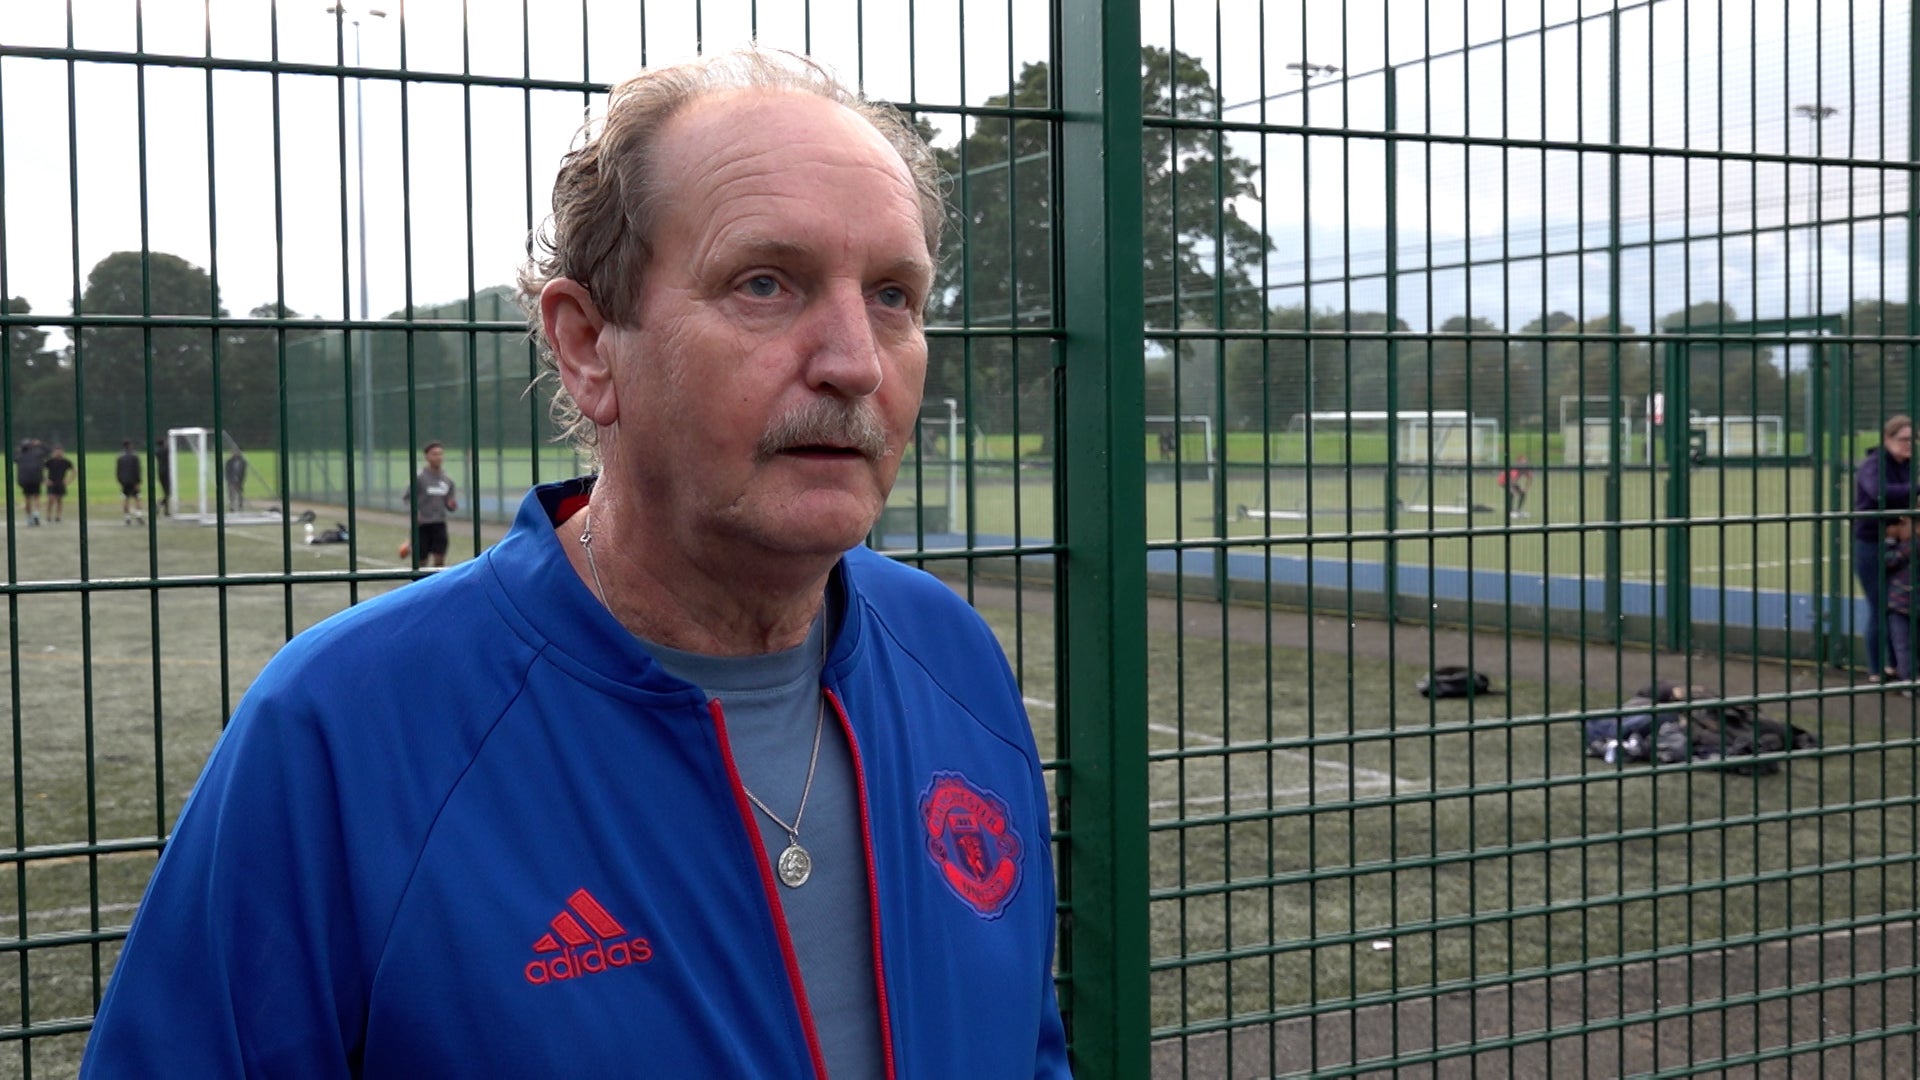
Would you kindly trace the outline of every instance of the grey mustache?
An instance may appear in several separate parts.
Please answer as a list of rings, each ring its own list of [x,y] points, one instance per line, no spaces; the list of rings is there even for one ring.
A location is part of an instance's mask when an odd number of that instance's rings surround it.
[[[880,458],[886,453],[888,444],[885,428],[871,406],[837,399],[821,398],[776,419],[761,436],[757,446],[758,453],[764,459],[793,447],[827,445],[849,446],[870,459]]]

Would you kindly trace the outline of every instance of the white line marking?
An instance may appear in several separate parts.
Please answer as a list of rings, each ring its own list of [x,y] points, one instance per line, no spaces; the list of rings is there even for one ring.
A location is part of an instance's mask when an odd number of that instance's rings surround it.
[[[1404,782],[1392,773],[1332,760],[1323,760],[1300,751],[1284,749],[1271,749],[1266,752],[1291,758],[1317,768],[1332,770],[1353,775],[1357,787],[1397,789]],[[1208,733],[1150,722],[1147,726],[1149,731],[1184,739],[1189,742],[1200,742],[1213,746],[1228,746],[1223,738]],[[1056,709],[1054,702],[1027,696],[1021,700],[1029,708]],[[1286,793],[1297,794],[1312,790],[1308,789],[1287,789]],[[1152,808],[1162,808],[1162,803],[1149,803]],[[1249,753],[1260,752],[1258,748],[1248,748]],[[1276,788],[1275,795],[1284,793]]]
[[[1350,773],[1371,783],[1392,786],[1400,782],[1394,774],[1335,760],[1324,760],[1301,751],[1284,749],[1264,749],[1269,753],[1280,755],[1304,762],[1314,767]],[[1186,730],[1155,723],[1148,723],[1148,730],[1181,738],[1189,742],[1203,742],[1209,745],[1227,747],[1232,745],[1221,738],[1208,733]],[[1261,752],[1264,748],[1248,747],[1246,752],[1253,753]]]
[[[317,558],[325,556],[332,549],[337,548],[344,555],[349,545],[343,544],[309,544],[297,541],[290,546],[295,550],[305,550]],[[278,535],[266,536],[251,532],[228,530],[223,533],[226,539],[242,538],[265,544],[280,545],[281,539]],[[368,545],[363,543],[360,548],[359,563],[382,568],[396,568],[406,564],[386,560],[368,554]]]
[[[1718,564],[1695,564],[1691,570],[1696,583],[1708,583],[1723,570],[1729,573],[1750,573],[1757,570],[1776,569],[1793,566],[1817,565],[1819,561],[1812,558],[1798,558],[1790,560],[1774,560],[1758,562]],[[1656,575],[1656,570],[1623,570],[1621,578],[1639,581],[1652,580]]]
[[[1277,799],[1294,799],[1319,793],[1369,792],[1394,789],[1393,783],[1378,781],[1361,781],[1357,780],[1350,786],[1333,783],[1317,786],[1276,787],[1267,792],[1235,792],[1230,796],[1225,794],[1190,796],[1184,799],[1167,799],[1151,801],[1148,806],[1152,811],[1211,804],[1223,804],[1229,799],[1252,801],[1267,795]]]
[[[1182,739],[1187,742],[1195,742],[1215,746],[1223,746],[1227,743],[1223,738],[1204,732],[1188,729],[1184,729],[1159,723],[1149,722],[1147,726],[1148,730]]]

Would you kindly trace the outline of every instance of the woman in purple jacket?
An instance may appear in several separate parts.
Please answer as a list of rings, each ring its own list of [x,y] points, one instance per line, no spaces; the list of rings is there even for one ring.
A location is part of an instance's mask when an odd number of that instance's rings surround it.
[[[1882,444],[1868,452],[1855,472],[1853,529],[1854,569],[1868,606],[1866,633],[1866,663],[1870,681],[1881,682],[1896,670],[1889,648],[1885,571],[1881,556],[1881,545],[1889,511],[1905,511],[1916,505],[1911,469],[1913,426],[1911,418],[1898,414],[1884,422]]]

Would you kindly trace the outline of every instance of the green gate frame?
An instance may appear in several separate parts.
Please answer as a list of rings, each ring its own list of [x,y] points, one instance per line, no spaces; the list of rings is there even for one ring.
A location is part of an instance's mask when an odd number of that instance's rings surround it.
[[[1841,420],[1842,394],[1834,382],[1848,371],[1845,344],[1830,341],[1811,349],[1810,410],[1814,428],[1806,432],[1805,453],[1723,459],[1692,445],[1690,379],[1691,337],[1750,340],[1797,334],[1838,335],[1845,329],[1842,316],[1828,315],[1671,328],[1662,350],[1666,422],[1663,426],[1663,450],[1667,464],[1664,537],[1667,590],[1663,645],[1676,652],[1690,652],[1696,647],[1692,611],[1692,471],[1701,466],[1742,467],[1817,466],[1824,461],[1828,468],[1815,484],[1815,513],[1826,526],[1815,530],[1814,559],[1827,572],[1824,589],[1816,576],[1816,619],[1812,656],[1840,664],[1849,650],[1837,644],[1852,637],[1841,633],[1842,607],[1851,594],[1845,579],[1845,559],[1826,558],[1827,552],[1845,552],[1845,518],[1827,519],[1827,508],[1844,509],[1849,503],[1850,472]]]

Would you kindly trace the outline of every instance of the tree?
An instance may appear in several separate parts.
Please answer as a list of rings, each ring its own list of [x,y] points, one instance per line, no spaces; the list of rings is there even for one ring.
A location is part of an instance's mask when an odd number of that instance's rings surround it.
[[[1230,430],[1284,430],[1298,415],[1310,412],[1384,411],[1388,406],[1388,344],[1383,335],[1390,330],[1405,333],[1408,324],[1377,311],[1325,311],[1309,314],[1304,305],[1274,307],[1268,314],[1267,328],[1278,335],[1265,341],[1229,340],[1226,353],[1227,403],[1226,427]],[[1400,347],[1401,371],[1405,370],[1410,350]],[[1315,332],[1311,340],[1298,332],[1308,328]],[[1402,408],[1425,408],[1403,403]]]
[[[1616,327],[1612,316],[1604,314],[1582,323],[1563,312],[1554,312],[1523,327],[1526,333],[1545,333],[1549,339],[1542,350],[1537,344],[1544,387],[1541,422],[1549,427],[1560,422],[1561,400],[1568,398],[1605,399],[1613,396],[1617,364],[1620,416],[1634,414],[1629,402],[1643,397],[1660,386],[1648,349],[1643,343],[1618,339],[1635,334],[1634,326],[1623,324]],[[1590,401],[1586,415],[1591,419],[1605,419]],[[1551,340],[1560,335],[1566,340]]]
[[[1055,322],[1054,125],[1049,119],[1024,114],[1011,117],[983,116],[955,146],[936,149],[941,165],[955,177],[949,255],[944,259],[930,306],[931,322],[980,329],[1046,327]],[[1268,240],[1238,216],[1234,200],[1256,192],[1254,164],[1229,151],[1213,133],[1149,125],[1143,133],[1143,265],[1148,327],[1214,327],[1217,298],[1228,326],[1257,326],[1263,301],[1253,285],[1252,269],[1265,255]],[[970,422],[998,432],[1011,429],[1017,407],[1025,430],[1050,429],[1052,352],[1046,343],[982,335],[968,340],[940,337],[931,342],[928,397],[970,399]],[[1142,49],[1143,103],[1147,116],[1210,116],[1218,101],[1209,75],[1199,59],[1151,46]],[[988,108],[1042,110],[1053,106],[1050,71],[1044,62],[1024,66],[1011,93],[988,100]],[[1214,349],[1202,361],[1185,348],[1161,347],[1176,365],[1214,364]],[[1211,383],[1211,370],[1181,375],[1183,401],[1189,387]]]
[[[48,333],[41,327],[20,323],[9,323],[7,329],[8,351],[16,372],[32,373],[42,371],[57,365],[59,358],[58,352],[46,348]],[[5,310],[11,316],[31,315],[32,305],[23,297],[12,297],[5,300]]]
[[[1725,333],[1701,332],[1701,328],[1734,327],[1741,321],[1736,310],[1722,301],[1701,302],[1661,318],[1660,325],[1666,332],[1694,330],[1697,336],[1687,347],[1689,408],[1705,416],[1786,415],[1788,407],[1786,377],[1773,359],[1773,348],[1739,342],[1737,329]]]
[[[1866,341],[1854,341],[1846,351],[1847,372],[1844,380],[1832,380],[1828,385],[1843,388],[1844,397],[1840,405],[1845,425],[1851,431],[1873,433],[1872,442],[1877,442],[1882,423],[1893,414],[1911,414],[1916,390],[1916,350],[1911,344]],[[1874,299],[1856,301],[1848,307],[1842,332],[1850,337],[1904,337],[1909,335],[1907,307],[1903,304]]]
[[[63,361],[63,351],[47,348],[48,332],[41,327],[9,322],[6,335],[7,360],[9,367],[9,405],[16,438],[35,436],[50,441],[65,441],[73,427],[72,390],[70,371]],[[12,316],[30,315],[33,308],[23,296],[6,299],[5,310]]]
[[[268,448],[278,444],[281,384],[280,371],[281,336],[312,333],[305,330],[287,330],[271,327],[229,327],[222,331],[220,361],[220,427],[244,447]],[[254,319],[293,320],[300,315],[276,302],[256,306],[247,314]],[[208,426],[213,423],[209,409]]]
[[[1445,336],[1432,339],[1422,356],[1417,354],[1401,365],[1402,411],[1456,410],[1505,419],[1510,388],[1506,379],[1508,353],[1497,328],[1485,319],[1455,316],[1442,323],[1437,332]]]
[[[214,337],[211,329],[173,326],[82,325],[75,355],[75,368],[92,442],[104,445],[126,437],[141,445],[174,426],[211,426],[213,422],[212,354]],[[91,271],[75,314],[79,316],[187,316],[205,319],[223,316],[207,272],[172,254],[120,251],[103,258]]]

